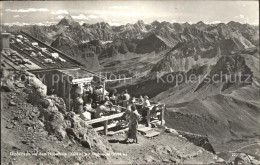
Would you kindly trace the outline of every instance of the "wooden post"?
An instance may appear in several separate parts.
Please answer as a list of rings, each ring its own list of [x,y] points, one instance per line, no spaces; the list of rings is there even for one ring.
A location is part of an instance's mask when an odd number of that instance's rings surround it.
[[[67,84],[66,83],[68,82],[64,81],[64,80],[63,78],[60,84],[62,87],[62,97],[64,100],[65,102],[66,96],[66,86]]]
[[[103,98],[101,99],[105,100],[105,80],[103,83],[103,92],[102,90],[103,94]]]
[[[104,121],[104,134],[107,135],[108,129],[108,120]]]
[[[165,104],[163,108],[161,108],[161,118],[160,116],[161,121],[161,125],[163,125],[164,117],[165,106]]]
[[[61,93],[59,89],[60,80],[60,76],[59,74],[58,81],[59,82],[54,82],[54,88],[55,92],[57,95],[57,96],[61,97]],[[53,78],[53,81],[55,81],[55,78]]]
[[[70,83],[68,82],[67,86],[68,98],[68,110],[71,111],[72,110],[71,103],[71,89],[72,87]]]
[[[147,127],[150,127],[150,117],[151,119],[150,113],[150,109],[148,108],[146,119],[147,123]]]

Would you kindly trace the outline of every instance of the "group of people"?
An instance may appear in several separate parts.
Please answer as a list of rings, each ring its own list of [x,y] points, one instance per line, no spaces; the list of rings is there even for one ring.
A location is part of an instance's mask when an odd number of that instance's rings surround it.
[[[89,113],[92,119],[99,118],[111,114],[111,107],[124,107],[124,109],[120,109],[125,112],[125,118],[128,122],[129,129],[126,140],[128,143],[129,139],[133,139],[132,143],[133,142],[138,142],[136,134],[137,135],[138,123],[141,119],[145,119],[148,109],[151,105],[148,96],[143,96],[145,97],[140,96],[139,98],[131,97],[127,90],[125,90],[119,94],[116,89],[112,90],[108,92],[104,89],[102,85],[99,85],[95,87],[90,83],[85,84],[80,84],[76,86],[72,89],[73,106],[72,110],[77,114]]]
[[[73,111],[77,114],[81,114],[87,111],[92,112],[94,111],[93,106],[95,109],[96,104],[102,100],[103,92],[104,92],[106,95],[107,91],[103,91],[103,87],[102,85],[96,85],[95,87],[90,83],[86,83],[88,84],[77,84],[73,86],[71,90],[72,106],[72,111]]]

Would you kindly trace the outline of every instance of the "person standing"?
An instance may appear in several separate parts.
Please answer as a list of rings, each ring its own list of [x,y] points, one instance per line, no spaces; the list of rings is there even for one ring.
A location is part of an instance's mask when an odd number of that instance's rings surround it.
[[[129,95],[127,90],[125,90],[123,96],[122,106],[126,108],[127,108],[127,104],[129,103],[131,97],[129,96],[131,95]]]
[[[83,108],[84,112],[89,112],[91,117],[91,119],[93,119],[95,114],[96,110],[92,108],[92,99],[88,99],[86,103],[84,103],[84,107]]]
[[[83,102],[82,97],[79,96],[74,99],[74,104],[73,102],[74,106],[74,111],[76,114],[80,114],[84,112],[83,109]]]
[[[139,113],[141,113],[144,101],[143,97],[142,96],[141,94],[139,98],[137,98],[136,104],[135,102],[136,106],[136,107]]]
[[[77,114],[83,113],[83,104],[84,102],[82,98],[83,94],[83,89],[81,85],[80,84],[76,84],[72,89],[73,106],[73,111]]]
[[[92,99],[90,99],[85,102],[87,103],[84,103],[84,108],[83,106],[84,111],[93,112],[92,105]]]
[[[144,96],[144,100],[143,107],[147,107],[151,106],[149,99],[149,97],[148,96]]]
[[[144,101],[142,107],[142,113],[141,111],[143,120],[146,120],[147,112],[148,110],[149,112],[149,107],[151,106],[148,96],[144,96]]]
[[[127,139],[126,137],[125,142],[128,142],[129,139],[133,139],[132,143],[136,142],[137,144],[138,142],[137,135],[138,123],[139,119],[140,121],[140,115],[137,111],[136,107],[133,104],[131,107],[131,111],[129,119],[129,126],[128,124],[129,130],[128,129]]]
[[[100,103],[100,104],[96,109],[95,115],[94,116],[95,118],[99,118],[105,114],[109,111],[106,106],[105,106],[107,101],[106,100],[102,100]]]
[[[129,101],[131,97],[130,96],[127,90],[125,90],[124,93],[124,100]]]
[[[140,95],[138,103],[141,105],[143,105],[144,101],[143,97],[141,96],[143,95]]]
[[[84,92],[83,85],[84,84],[78,84],[75,90],[76,96],[82,97],[83,95],[83,90]]]
[[[118,100],[116,95],[114,94],[116,93],[112,93],[109,99],[110,99],[111,102],[115,105],[117,105],[117,100]]]
[[[91,85],[91,83],[87,83],[87,88],[86,86],[85,92],[91,95],[93,94],[93,89]]]
[[[117,105],[123,106],[124,96],[124,92],[121,92],[121,94],[118,94],[117,99],[118,99],[117,103],[119,104]]]

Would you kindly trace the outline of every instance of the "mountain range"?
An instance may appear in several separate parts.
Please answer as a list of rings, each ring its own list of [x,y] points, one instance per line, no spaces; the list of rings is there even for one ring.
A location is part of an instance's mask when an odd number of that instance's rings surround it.
[[[101,69],[100,60],[117,56],[121,54],[131,53],[142,54],[154,52],[159,52],[166,49],[172,48],[177,45],[183,43],[190,46],[184,46],[179,48],[180,56],[191,57],[197,58],[198,54],[202,54],[202,57],[209,56],[215,56],[217,52],[223,54],[228,54],[234,51],[238,51],[246,48],[250,48],[259,45],[259,35],[258,26],[249,25],[231,21],[226,24],[222,23],[216,24],[206,24],[201,21],[195,24],[183,23],[177,23],[161,22],[155,21],[150,24],[145,24],[144,21],[140,20],[133,24],[129,24],[118,26],[110,26],[108,23],[102,22],[94,24],[89,24],[85,23],[81,25],[77,22],[68,14],[55,25],[47,26],[27,25],[29,26],[3,26],[3,30],[13,32],[17,32],[22,30],[60,50],[64,51],[69,55],[81,61],[85,61],[86,67],[93,70]],[[94,61],[95,66],[89,65]]]

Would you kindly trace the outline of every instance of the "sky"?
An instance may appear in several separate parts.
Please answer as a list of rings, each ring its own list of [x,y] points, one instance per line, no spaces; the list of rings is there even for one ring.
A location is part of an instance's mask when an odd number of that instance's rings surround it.
[[[259,6],[258,1],[55,1],[57,2],[49,1],[23,1],[23,2],[6,1],[2,2],[2,8],[1,17],[2,23],[11,25],[14,24],[20,25],[33,24],[43,25],[56,24],[67,14],[71,15],[75,21],[80,22],[80,24],[87,23],[91,24],[103,21],[115,26],[130,23],[134,23],[141,19],[146,23],[150,23],[155,20],[162,21],[184,23],[184,22],[195,23],[201,21],[208,23],[217,23],[221,22],[226,23],[230,21],[259,25]]]

